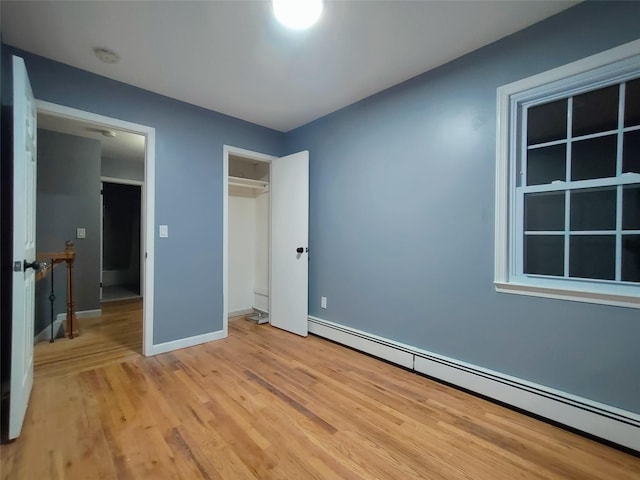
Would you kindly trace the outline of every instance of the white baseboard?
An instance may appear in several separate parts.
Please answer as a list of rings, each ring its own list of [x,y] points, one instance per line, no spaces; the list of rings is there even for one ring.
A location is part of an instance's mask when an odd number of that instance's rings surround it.
[[[228,313],[228,318],[245,315],[249,314],[254,313],[254,312],[253,308],[246,308],[248,309],[244,309],[233,311]]]
[[[91,309],[93,310],[76,311],[75,314],[76,319],[89,318],[97,317],[102,315],[102,309]],[[56,322],[65,322],[67,317],[67,313],[63,312],[56,316]]]
[[[227,333],[223,330],[213,332],[163,343],[152,345],[151,352],[147,355],[155,355],[172,351],[197,345],[220,339],[227,337]]]
[[[310,333],[332,340],[383,359],[406,368],[413,369],[414,365],[414,355],[408,351],[398,348],[380,337],[355,330],[313,317],[309,317],[308,329]]]
[[[42,341],[50,340],[51,336],[51,325],[48,325],[39,332],[34,339],[34,345]],[[54,339],[58,338],[59,333],[66,315],[62,316],[58,315],[53,323],[53,337]]]
[[[321,336],[391,362],[502,402],[640,452],[640,414],[624,410],[491,370],[473,365],[362,331],[310,316],[309,321],[309,332]]]
[[[79,311],[75,312],[76,319],[89,318],[97,317],[102,315],[102,309],[94,309],[96,310],[91,310]],[[66,321],[67,315],[65,311],[64,313],[57,314],[56,321]]]
[[[102,315],[102,310],[100,309],[92,309],[94,310],[89,310],[79,311],[75,312],[76,316],[76,318],[88,318],[100,316]],[[66,313],[62,313],[64,314],[59,314],[62,315],[66,320]]]
[[[57,338],[59,332],[61,328],[63,328],[64,323],[66,320],[66,312],[55,315],[56,317],[54,321],[54,338]],[[97,309],[93,310],[89,310],[81,311],[76,312],[76,318],[88,318],[93,317],[100,316],[102,313],[101,309]],[[42,330],[34,339],[34,344],[44,340],[49,340],[51,337],[51,329],[50,325]]]

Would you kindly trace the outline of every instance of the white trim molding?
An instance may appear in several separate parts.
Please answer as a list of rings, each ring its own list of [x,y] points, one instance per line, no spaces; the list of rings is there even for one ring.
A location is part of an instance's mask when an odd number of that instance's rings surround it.
[[[155,254],[154,250],[155,228],[155,152],[156,138],[155,128],[52,103],[36,99],[36,107],[38,112],[69,119],[87,122],[108,128],[113,128],[145,136],[145,152],[143,197],[143,217],[141,221],[144,226],[142,242],[144,246],[144,268],[142,274],[143,288],[143,338],[142,347],[143,355],[148,356],[153,354],[153,335],[154,279],[154,268]]]
[[[308,332],[317,335],[385,360],[409,369],[414,369],[414,355],[411,350],[411,347],[381,337],[315,317],[309,315]]]
[[[515,282],[494,282],[495,288],[497,292],[538,297],[566,300],[623,307],[640,308],[640,297],[621,295],[599,291],[583,291],[575,289],[551,288],[527,284],[519,284]]]
[[[51,336],[51,325],[49,324],[41,330],[38,334],[34,339],[34,345],[42,341],[50,340]],[[56,318],[53,323],[53,338],[57,339],[61,329],[64,321],[66,318],[66,314],[62,315],[58,314]]]
[[[635,308],[640,308],[640,289],[637,285],[620,282],[585,282],[571,278],[537,278],[517,272],[518,254],[517,244],[513,237],[519,216],[514,192],[517,184],[517,172],[513,162],[518,149],[518,111],[531,102],[554,98],[565,98],[587,89],[622,81],[640,71],[640,39],[571,63],[497,88],[497,132],[496,139],[494,281],[495,289],[499,292]]]
[[[84,310],[75,312],[76,319],[89,318],[97,317],[102,315],[102,309],[93,309],[91,310]],[[54,335],[55,340],[67,317],[67,312],[56,314],[56,317],[53,323]],[[34,344],[44,340],[50,339],[51,330],[51,326],[50,324],[41,330],[41,332],[34,338]]]
[[[464,362],[359,330],[315,317],[308,316],[309,332],[404,367],[490,398],[620,445],[640,452],[640,414],[621,409],[488,369]]]
[[[77,319],[86,318],[92,318],[97,317],[102,315],[102,310],[100,309],[93,309],[89,310],[86,310],[74,312]],[[60,316],[64,319],[66,319],[66,313],[62,313],[57,316],[60,317]]]
[[[155,355],[165,353],[176,350],[190,347],[222,339],[227,337],[227,332],[223,330],[217,331],[185,338],[177,340],[153,345],[150,354]]]

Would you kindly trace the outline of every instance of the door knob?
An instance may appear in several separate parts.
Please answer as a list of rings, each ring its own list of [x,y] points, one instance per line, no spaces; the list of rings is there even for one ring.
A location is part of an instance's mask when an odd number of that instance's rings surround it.
[[[25,260],[23,262],[23,270],[25,271],[29,268],[33,268],[36,272],[40,270],[41,266],[41,264],[36,261],[30,263]]]

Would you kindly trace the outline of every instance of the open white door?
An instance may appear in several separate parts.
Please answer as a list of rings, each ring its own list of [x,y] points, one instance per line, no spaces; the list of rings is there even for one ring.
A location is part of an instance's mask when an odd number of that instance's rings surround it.
[[[271,325],[305,337],[308,333],[308,248],[309,174],[309,154],[307,150],[271,161],[270,177],[271,209],[271,260],[270,309],[269,313]]]
[[[36,108],[24,61],[20,57],[13,56],[13,102],[14,106],[13,121],[14,126],[13,145],[13,282],[10,391],[9,410],[9,439],[18,438],[21,431],[29,399],[33,381],[34,304],[36,268],[35,260],[36,248],[35,230],[36,214]]]

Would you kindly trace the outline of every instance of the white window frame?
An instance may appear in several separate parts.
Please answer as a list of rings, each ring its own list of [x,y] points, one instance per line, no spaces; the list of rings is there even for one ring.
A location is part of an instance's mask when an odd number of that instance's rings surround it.
[[[517,149],[521,148],[518,129],[519,125],[518,116],[524,105],[533,103],[542,98],[548,101],[575,95],[587,89],[593,89],[599,86],[623,81],[635,72],[640,71],[640,39],[563,66],[498,88],[497,95],[496,177],[495,194],[495,266],[494,285],[498,292],[610,305],[640,308],[640,285],[529,275],[525,275],[518,271],[521,266],[522,253],[516,238],[517,232],[522,230],[516,223],[518,207],[516,191],[517,179]]]

